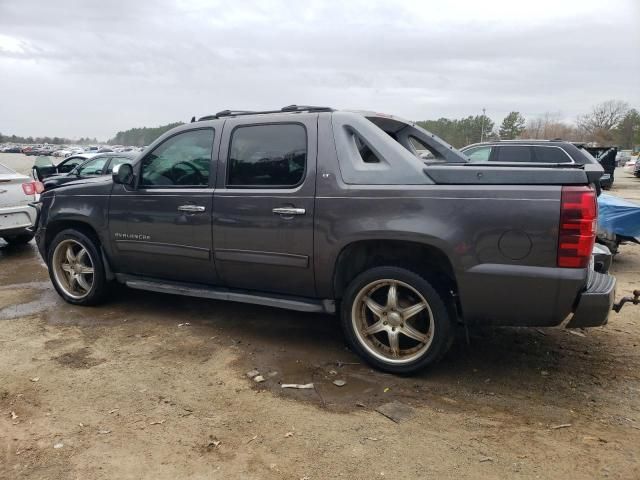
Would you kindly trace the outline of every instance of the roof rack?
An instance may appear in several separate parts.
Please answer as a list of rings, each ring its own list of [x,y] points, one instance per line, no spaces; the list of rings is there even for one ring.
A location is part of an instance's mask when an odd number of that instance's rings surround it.
[[[282,113],[315,112],[330,112],[335,110],[330,107],[302,105],[290,105],[284,107],[279,110],[252,111],[240,110],[223,110],[213,115],[209,115],[199,118],[198,121],[212,120],[227,117],[233,117],[246,115],[269,114]]]

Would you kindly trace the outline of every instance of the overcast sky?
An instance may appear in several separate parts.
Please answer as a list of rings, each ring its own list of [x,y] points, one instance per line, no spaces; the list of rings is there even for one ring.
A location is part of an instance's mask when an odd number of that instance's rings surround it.
[[[640,108],[640,0],[425,1],[321,0],[276,1],[150,0],[0,0],[0,131],[4,134],[110,138],[118,131],[138,126],[154,126],[229,109],[269,109],[295,103],[383,111],[416,120],[479,114],[482,108],[498,123],[509,110],[518,110],[529,118],[553,111],[569,121],[592,105],[608,99],[620,99]]]

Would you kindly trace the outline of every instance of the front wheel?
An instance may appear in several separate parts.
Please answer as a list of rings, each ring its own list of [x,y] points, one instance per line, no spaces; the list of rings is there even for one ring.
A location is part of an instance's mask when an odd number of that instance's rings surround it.
[[[369,363],[381,370],[393,373],[409,373],[414,372],[438,361],[447,351],[453,338],[452,320],[443,298],[429,282],[414,272],[398,267],[376,267],[362,273],[349,284],[342,302],[341,321],[345,335],[351,347]]]
[[[68,229],[62,231],[55,236],[48,249],[47,262],[50,277],[57,291],[67,302],[78,305],[94,305],[103,300],[108,288],[104,265],[97,245],[97,241],[83,232],[73,229]]]

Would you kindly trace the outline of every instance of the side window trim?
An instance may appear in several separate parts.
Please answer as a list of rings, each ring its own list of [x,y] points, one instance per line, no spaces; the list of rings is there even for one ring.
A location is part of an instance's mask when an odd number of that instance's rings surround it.
[[[151,190],[178,189],[208,189],[215,188],[215,174],[211,175],[217,168],[213,161],[216,144],[216,128],[212,126],[205,126],[207,127],[193,128],[180,131],[173,134],[164,139],[150,150],[138,161],[134,167],[135,177],[135,182],[134,189],[147,191]],[[142,185],[142,172],[144,160],[158,148],[170,140],[182,134],[188,133],[202,130],[210,130],[213,136],[209,164],[210,169],[208,185]],[[134,159],[131,160],[133,164]]]
[[[309,151],[309,133],[305,124],[297,121],[281,121],[277,122],[265,122],[234,125],[229,134],[225,163],[224,188],[230,190],[274,190],[289,191],[297,189],[304,184],[308,173]],[[273,126],[276,125],[300,125],[304,130],[306,151],[304,169],[300,181],[294,185],[230,185],[229,181],[231,170],[231,161],[232,144],[234,135],[237,130],[242,128],[262,126]]]

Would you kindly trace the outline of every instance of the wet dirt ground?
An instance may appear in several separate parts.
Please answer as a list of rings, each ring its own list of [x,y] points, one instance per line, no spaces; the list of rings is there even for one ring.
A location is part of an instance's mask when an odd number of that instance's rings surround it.
[[[471,329],[468,345],[462,336],[440,364],[413,377],[398,377],[371,370],[345,347],[335,318],[253,306],[142,292],[116,287],[108,303],[89,309],[65,304],[54,291],[33,244],[16,249],[0,243],[0,479],[100,479],[253,478],[257,479],[486,478],[640,478],[640,307],[625,307],[619,315],[613,313],[607,326],[587,330],[537,329]],[[640,245],[623,246],[613,265],[620,295],[640,285]],[[395,400],[413,409],[410,418],[396,424],[375,409]],[[617,192],[640,191],[640,179],[617,179]],[[281,383],[314,383],[315,388],[302,390],[281,389]],[[266,380],[258,384],[245,375],[256,368]],[[335,379],[347,381],[343,388],[332,384]]]

